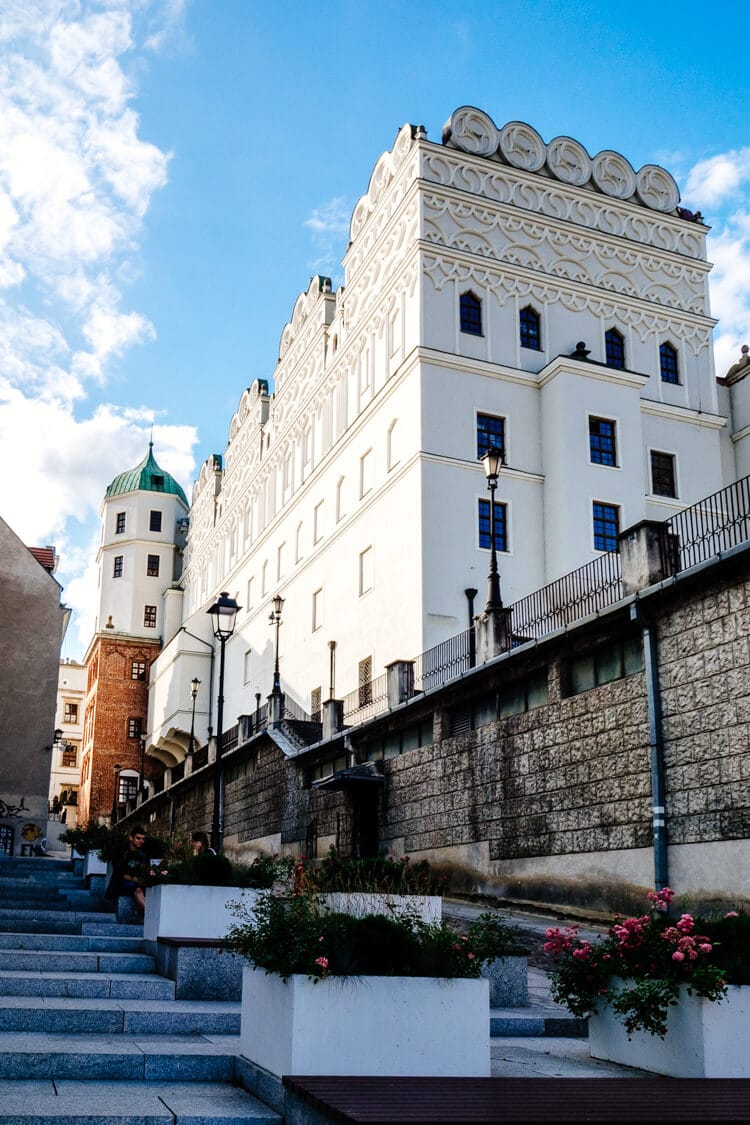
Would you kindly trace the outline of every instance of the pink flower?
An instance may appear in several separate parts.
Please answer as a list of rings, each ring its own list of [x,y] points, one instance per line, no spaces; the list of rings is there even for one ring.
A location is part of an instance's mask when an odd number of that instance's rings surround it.
[[[725,918],[730,918],[739,917],[739,915],[737,911],[730,911],[725,914]]]
[[[474,959],[474,954],[470,952],[470,953],[467,954],[468,959]]]
[[[676,950],[672,955],[672,959],[678,962],[682,962],[685,958],[685,954],[679,950]]]
[[[315,964],[319,966],[324,970],[327,970],[329,963],[327,958],[323,956],[315,959]]]
[[[676,924],[678,929],[686,933],[691,932],[694,924],[692,916],[689,914],[683,914],[680,919]]]
[[[708,953],[712,951],[712,946],[708,941],[699,945],[700,952]]]

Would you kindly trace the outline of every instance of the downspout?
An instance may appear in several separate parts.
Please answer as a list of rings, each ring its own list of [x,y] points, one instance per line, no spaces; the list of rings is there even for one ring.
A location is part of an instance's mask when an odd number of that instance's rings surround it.
[[[666,789],[661,698],[658,675],[658,640],[655,628],[637,604],[631,608],[631,617],[641,625],[642,631],[647,697],[652,805],[653,848],[654,852],[654,884],[657,891],[669,885],[666,818]]]

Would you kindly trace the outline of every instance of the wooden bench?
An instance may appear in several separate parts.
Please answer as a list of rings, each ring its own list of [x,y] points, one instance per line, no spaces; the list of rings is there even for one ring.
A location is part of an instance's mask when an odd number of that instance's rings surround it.
[[[449,1122],[453,1125],[482,1125],[503,1122],[544,1123],[556,1122],[693,1121],[750,1121],[750,1082],[741,1079],[589,1078],[420,1078],[287,1076],[283,1080],[288,1110],[293,1105],[300,1115],[291,1119],[313,1122],[359,1125]]]

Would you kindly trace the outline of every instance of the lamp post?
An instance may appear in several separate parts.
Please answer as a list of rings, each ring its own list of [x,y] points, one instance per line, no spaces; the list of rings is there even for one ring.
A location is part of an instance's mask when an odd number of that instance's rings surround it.
[[[272,694],[278,695],[281,694],[279,661],[279,630],[281,622],[281,616],[284,603],[284,598],[278,594],[273,597],[272,602],[273,608],[269,616],[269,622],[275,626],[275,655]]]
[[[139,782],[140,793],[142,800],[145,795],[146,790],[145,783],[145,751],[147,739],[145,732],[142,732],[139,737],[140,745],[140,759]]]
[[[194,731],[195,715],[196,699],[201,682],[196,676],[191,682],[191,698],[192,702],[191,723],[189,743],[187,753],[191,756],[194,752]]]
[[[216,756],[214,770],[214,795],[211,837],[211,845],[217,853],[222,849],[224,828],[224,779],[222,758],[225,654],[225,643],[233,635],[239,604],[226,592],[222,592],[215,603],[207,611],[212,617],[214,635],[220,644],[219,688],[217,706]]]
[[[499,447],[491,446],[483,455],[482,460],[490,496],[489,506],[490,522],[490,568],[488,576],[488,596],[484,612],[488,613],[502,607],[502,603],[497,558],[495,528],[495,504],[494,497],[500,470],[504,463],[504,453]]]
[[[117,763],[114,766],[114,787],[111,820],[113,824],[116,822],[118,813],[119,801],[119,775],[122,768],[121,764]]]

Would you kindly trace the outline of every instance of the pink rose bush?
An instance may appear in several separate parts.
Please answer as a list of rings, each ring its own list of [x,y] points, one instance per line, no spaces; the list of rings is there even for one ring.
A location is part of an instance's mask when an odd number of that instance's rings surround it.
[[[649,893],[650,911],[638,917],[616,918],[607,935],[593,943],[580,937],[578,925],[547,929],[544,950],[553,958],[552,995],[575,1015],[586,1016],[594,1012],[599,1003],[608,1002],[629,1031],[644,1030],[663,1037],[666,1031],[668,1008],[677,1002],[681,986],[686,986],[689,993],[717,1001],[725,994],[728,974],[720,956],[724,939],[734,948],[747,943],[746,930],[737,923],[742,920],[736,912],[730,912],[722,922],[699,923],[686,912],[673,924],[668,917],[675,892],[666,886],[661,891]],[[719,943],[712,934],[719,931]]]

